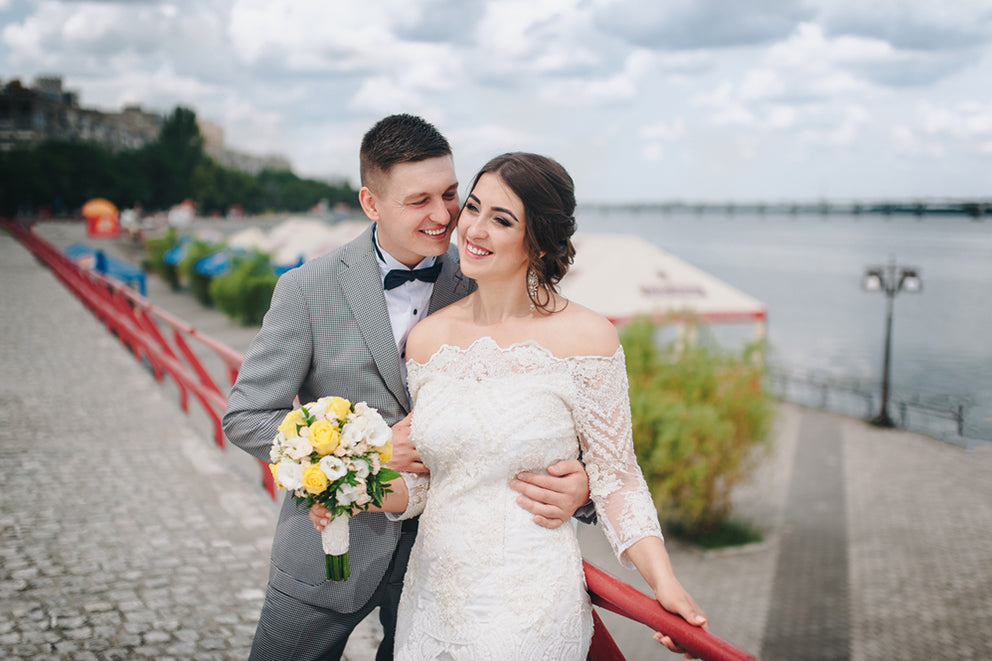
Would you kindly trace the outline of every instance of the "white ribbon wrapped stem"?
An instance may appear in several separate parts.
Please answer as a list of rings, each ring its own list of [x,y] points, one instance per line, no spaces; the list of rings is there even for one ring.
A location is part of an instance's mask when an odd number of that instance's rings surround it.
[[[347,554],[349,547],[349,517],[345,515],[341,515],[331,519],[330,523],[322,530],[321,535],[322,544],[324,553],[328,555],[337,556]]]

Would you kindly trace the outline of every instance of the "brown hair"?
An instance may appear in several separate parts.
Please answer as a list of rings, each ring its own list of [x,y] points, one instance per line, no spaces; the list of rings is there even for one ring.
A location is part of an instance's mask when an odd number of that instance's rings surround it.
[[[557,161],[541,155],[523,152],[505,153],[492,159],[478,173],[472,183],[472,190],[484,173],[495,173],[523,202],[525,217],[525,234],[524,243],[529,259],[529,272],[537,277],[538,293],[528,292],[528,296],[536,307],[549,312],[553,293],[557,293],[557,285],[573,262],[575,252],[571,239],[576,227],[574,216],[575,205],[574,184],[569,174]]]
[[[387,174],[394,165],[406,162],[415,162],[443,156],[450,156],[452,152],[449,144],[445,137],[431,124],[419,117],[407,114],[398,114],[385,117],[368,130],[362,140],[360,151],[360,173],[362,185],[372,188],[378,174]]]

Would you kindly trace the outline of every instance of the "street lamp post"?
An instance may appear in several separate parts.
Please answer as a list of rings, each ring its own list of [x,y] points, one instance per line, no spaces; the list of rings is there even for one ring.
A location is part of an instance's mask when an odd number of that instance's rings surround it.
[[[867,267],[862,282],[863,289],[867,291],[880,291],[886,295],[886,323],[880,411],[870,422],[882,427],[893,427],[894,423],[888,412],[891,341],[894,296],[899,292],[919,293],[922,289],[922,282],[917,267],[897,267],[894,258],[890,258],[887,265]]]

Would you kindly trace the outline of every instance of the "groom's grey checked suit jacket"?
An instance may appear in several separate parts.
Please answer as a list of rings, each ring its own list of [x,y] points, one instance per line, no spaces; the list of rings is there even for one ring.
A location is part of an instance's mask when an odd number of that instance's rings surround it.
[[[229,439],[258,459],[269,462],[269,447],[278,427],[297,395],[302,404],[324,396],[343,396],[354,402],[365,401],[380,412],[390,425],[407,415],[410,407],[389,318],[370,227],[352,242],[284,274],[278,282],[261,329],[247,350],[240,373],[230,393],[223,426]],[[382,580],[400,536],[401,522],[389,521],[382,513],[360,513],[350,520],[350,547],[351,579],[338,583],[326,581],[320,534],[314,529],[306,510],[285,496],[271,552],[270,585],[302,602],[344,613],[354,612],[365,605]],[[434,287],[429,310],[433,312],[468,294],[475,286],[458,271],[457,251],[452,245],[443,258],[443,268]]]

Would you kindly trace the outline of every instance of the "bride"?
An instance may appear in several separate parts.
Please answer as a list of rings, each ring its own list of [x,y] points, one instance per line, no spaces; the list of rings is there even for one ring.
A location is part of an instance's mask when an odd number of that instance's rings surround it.
[[[664,545],[656,511],[634,455],[624,356],[615,328],[607,319],[558,295],[556,286],[572,262],[575,200],[571,177],[556,161],[535,154],[511,153],[494,158],[479,171],[458,219],[458,242],[461,270],[479,285],[474,293],[418,323],[407,340],[408,384],[412,401],[411,439],[430,471],[429,478],[406,475],[396,482],[382,509],[420,518],[419,531],[410,559],[398,612],[395,659],[585,659],[592,635],[591,604],[585,588],[580,551],[573,526],[542,528],[518,504],[509,483],[521,471],[538,472],[557,461],[582,456],[600,525],[622,565],[638,569],[663,607],[704,628],[706,616],[677,580]],[[326,510],[310,513],[318,529],[328,522]],[[655,638],[673,651],[681,651],[669,637],[655,632]]]

